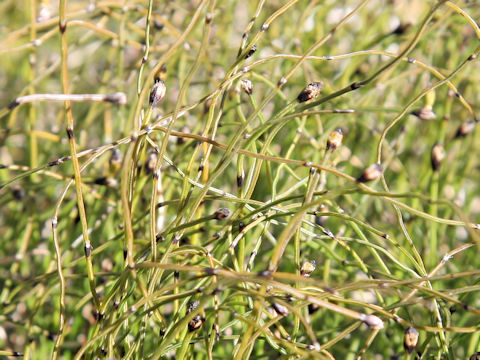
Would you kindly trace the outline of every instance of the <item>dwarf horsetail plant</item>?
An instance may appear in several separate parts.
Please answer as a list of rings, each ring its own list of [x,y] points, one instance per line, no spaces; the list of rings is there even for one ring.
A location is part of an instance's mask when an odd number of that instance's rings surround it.
[[[0,5],[4,20],[0,29],[0,203],[0,357],[36,359],[480,359],[480,262],[477,255],[480,246],[479,97],[480,7],[473,1],[297,1],[232,1],[198,0],[167,2],[148,0],[131,1],[3,0]]]

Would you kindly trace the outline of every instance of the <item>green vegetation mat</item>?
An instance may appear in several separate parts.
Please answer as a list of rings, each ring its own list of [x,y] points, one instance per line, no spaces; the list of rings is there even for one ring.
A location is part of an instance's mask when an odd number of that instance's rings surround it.
[[[480,359],[480,142],[478,127],[480,105],[479,28],[480,5],[477,1],[375,0],[342,1],[126,0],[4,0],[0,2],[0,272],[0,358],[61,359]]]

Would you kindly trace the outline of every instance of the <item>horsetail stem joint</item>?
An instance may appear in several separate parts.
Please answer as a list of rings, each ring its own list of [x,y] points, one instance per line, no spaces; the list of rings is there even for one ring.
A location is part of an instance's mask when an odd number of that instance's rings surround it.
[[[300,270],[300,274],[304,277],[310,277],[311,273],[316,270],[316,264],[315,260],[311,260],[303,263]]]
[[[268,30],[268,29],[270,25],[268,23],[264,23],[261,27],[260,31],[264,31]]]
[[[308,101],[317,97],[320,93],[323,88],[323,82],[314,82],[309,84],[300,92],[301,93],[297,96],[297,100],[300,104],[301,103]]]

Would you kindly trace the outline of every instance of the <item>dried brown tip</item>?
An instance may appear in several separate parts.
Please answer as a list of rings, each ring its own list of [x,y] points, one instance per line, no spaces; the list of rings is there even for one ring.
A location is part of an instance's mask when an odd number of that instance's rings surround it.
[[[309,314],[313,314],[314,313],[320,309],[320,306],[316,304],[312,303],[311,302],[308,306],[308,312]]]
[[[480,352],[475,352],[477,353],[472,354],[470,358],[468,359],[471,360],[480,360]]]
[[[410,327],[405,330],[404,337],[404,347],[406,351],[410,354],[412,353],[416,346],[418,342],[419,335],[418,331],[414,328]]]
[[[127,97],[125,93],[121,92],[115,92],[117,93],[107,94],[105,100],[112,103],[123,105],[127,103]]]
[[[328,139],[327,142],[327,150],[334,150],[341,146],[343,139],[343,130],[339,128],[338,128],[330,134]]]
[[[303,263],[300,270],[300,274],[305,277],[310,277],[311,273],[316,270],[316,265],[315,260],[311,260]]]
[[[255,46],[254,44],[245,56],[245,59],[247,59],[253,55],[256,51],[257,50],[257,46],[255,43]]]
[[[101,185],[109,187],[116,187],[118,186],[118,182],[115,178],[109,177],[100,177],[93,180],[94,184],[99,185]]]
[[[219,220],[223,220],[229,217],[230,215],[230,210],[227,208],[218,208],[214,214],[214,219]]]
[[[382,175],[383,171],[383,166],[379,164],[372,164],[363,171],[362,175],[359,176],[356,180],[357,182],[362,183],[372,181],[377,179]]]
[[[251,95],[253,91],[253,86],[252,82],[248,79],[242,79],[241,82],[241,86],[244,91],[247,95]]]
[[[297,97],[297,101],[300,103],[316,98],[320,93],[323,88],[323,83],[321,82],[314,82],[309,84],[300,92],[300,93]]]
[[[455,137],[455,138],[459,138],[464,137],[471,133],[472,133],[475,128],[475,121],[471,120],[464,122],[457,130]]]
[[[288,308],[282,305],[275,302],[273,302],[272,305],[276,313],[283,316],[286,316],[290,313],[289,312]]]
[[[442,144],[438,143],[437,143],[432,147],[431,154],[431,159],[432,169],[437,172],[446,155],[445,150]]]
[[[361,320],[367,325],[371,328],[375,330],[379,330],[383,329],[384,325],[382,320],[378,317],[374,315],[365,315]]]
[[[188,326],[188,330],[191,332],[195,331],[201,328],[204,322],[204,320],[200,315],[196,315],[193,319],[189,321]]]
[[[154,171],[158,156],[157,152],[153,150],[148,153],[147,158],[144,165],[146,173],[150,174],[151,173]]]
[[[436,118],[437,117],[433,110],[429,108],[420,108],[422,109],[415,110],[410,113],[422,120],[432,120]]]
[[[405,33],[411,26],[411,24],[409,23],[400,23],[392,32],[392,34],[399,35],[401,35]]]
[[[154,83],[154,84],[151,91],[149,99],[150,104],[152,107],[157,105],[164,97],[166,93],[166,86],[164,82],[165,81],[159,80]]]

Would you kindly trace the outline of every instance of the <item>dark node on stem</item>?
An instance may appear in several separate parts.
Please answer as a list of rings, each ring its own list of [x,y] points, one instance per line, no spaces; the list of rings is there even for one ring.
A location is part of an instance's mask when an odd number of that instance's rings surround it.
[[[321,82],[315,82],[308,84],[300,93],[297,97],[297,101],[300,103],[308,101],[317,97],[320,93],[323,88],[323,83]]]
[[[126,259],[127,255],[127,250],[123,250],[123,255],[124,261]]]
[[[24,356],[23,353],[14,351],[13,353],[12,351],[12,356],[15,357],[22,357]]]
[[[70,139],[74,137],[74,132],[72,128],[67,127],[66,131],[67,135],[68,138]]]
[[[50,167],[55,166],[60,164],[61,163],[57,160],[55,160],[48,163],[49,168]]]
[[[452,314],[456,313],[457,310],[455,305],[453,305],[449,308],[449,312]]]
[[[257,50],[257,46],[255,43],[248,52],[245,57],[245,59],[247,59],[253,55],[256,51]]]
[[[419,335],[418,331],[414,328],[410,327],[405,330],[404,337],[404,347],[406,351],[410,354],[412,353],[416,346],[418,342]]]
[[[343,139],[343,131],[340,127],[330,134],[328,139],[327,141],[327,145],[326,149],[329,150],[334,150],[341,146]]]
[[[315,260],[311,260],[303,263],[300,270],[300,274],[305,277],[310,277],[311,273],[316,270],[316,264]]]
[[[179,279],[180,275],[181,274],[177,271],[174,271],[174,275],[173,273],[175,279]]]
[[[165,240],[165,239],[161,234],[157,234],[155,238],[156,242],[157,243],[166,241]]]
[[[407,61],[412,64],[413,64],[417,61],[413,58],[408,58]]]
[[[363,183],[375,180],[379,178],[382,174],[383,173],[383,169],[382,165],[378,164],[372,164],[364,170],[362,174],[356,179],[357,182],[362,183]]]
[[[8,166],[4,164],[0,164],[0,169],[4,169],[9,167]]]
[[[200,172],[204,170],[204,166],[202,165],[200,165],[198,169],[199,173]]]
[[[20,103],[15,100],[14,101],[10,103],[7,107],[9,110],[13,110],[16,107],[20,105]]]
[[[471,133],[472,133],[475,128],[475,121],[471,120],[464,122],[457,130],[455,137],[456,138],[460,138],[465,137]]]
[[[230,210],[227,208],[219,208],[214,214],[214,219],[217,220],[223,220],[229,217],[230,215]]]
[[[432,168],[434,171],[438,171],[440,167],[440,166],[444,159],[446,155],[445,150],[442,144],[438,143],[435,143],[431,151],[431,162]]]
[[[477,58],[477,54],[473,54],[468,57],[468,61],[472,61],[476,59]]]
[[[154,84],[151,91],[150,95],[149,100],[151,106],[156,106],[164,97],[166,93],[166,86],[163,80],[158,79]]]
[[[260,31],[264,31],[268,30],[269,26],[269,25],[268,23],[264,23],[261,27]]]

